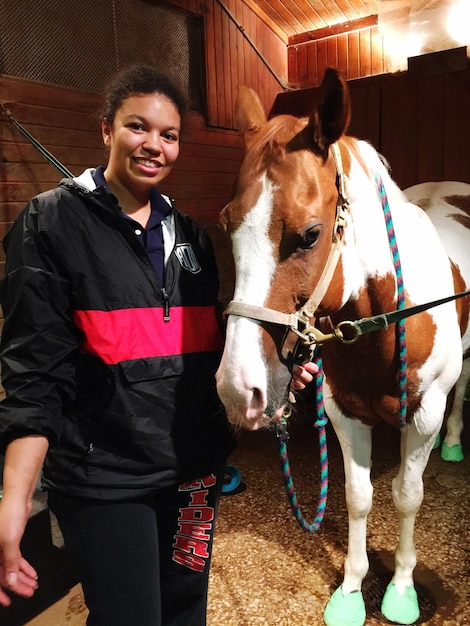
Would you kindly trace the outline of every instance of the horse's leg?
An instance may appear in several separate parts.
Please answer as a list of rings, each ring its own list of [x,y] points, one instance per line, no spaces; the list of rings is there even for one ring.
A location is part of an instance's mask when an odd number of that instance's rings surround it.
[[[369,566],[366,548],[367,519],[372,503],[372,487],[370,479],[371,451],[371,429],[356,420],[344,417],[335,410],[328,409],[328,414],[333,424],[341,446],[343,456],[345,475],[345,491],[349,522],[348,549],[345,561],[345,572],[342,584],[331,597],[324,611],[324,621],[327,626],[363,626],[366,618],[366,611],[361,589],[362,581],[367,573]]]
[[[385,617],[391,621],[401,624],[413,624],[419,617],[419,609],[418,600],[413,581],[413,571],[416,564],[416,552],[414,542],[414,528],[416,516],[422,503],[424,491],[422,477],[428,461],[439,426],[438,422],[432,433],[419,434],[414,421],[402,430],[401,437],[401,463],[399,471],[392,483],[392,490],[393,500],[398,513],[399,521],[399,539],[397,549],[395,553],[395,572],[383,598],[381,610]]]
[[[441,448],[441,456],[443,460],[458,462],[463,460],[464,456],[461,441],[461,433],[463,429],[463,407],[467,385],[470,379],[470,358],[463,361],[461,374],[455,386],[455,392],[451,411],[447,419],[446,430],[446,435]]]

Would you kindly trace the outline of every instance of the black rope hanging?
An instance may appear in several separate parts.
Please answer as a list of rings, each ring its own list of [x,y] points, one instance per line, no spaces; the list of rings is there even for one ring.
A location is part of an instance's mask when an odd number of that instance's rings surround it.
[[[265,58],[250,38],[245,31],[244,27],[236,20],[234,16],[222,1],[223,0],[217,0],[222,8],[240,31],[244,37],[273,76],[284,91],[288,91],[289,87],[284,84],[278,77]]]
[[[23,136],[27,138],[34,147],[43,155],[46,160],[60,171],[63,176],[70,178],[74,175],[59,161],[39,142],[14,118],[9,110],[5,107],[3,103],[0,103],[1,108],[4,115],[19,131]]]

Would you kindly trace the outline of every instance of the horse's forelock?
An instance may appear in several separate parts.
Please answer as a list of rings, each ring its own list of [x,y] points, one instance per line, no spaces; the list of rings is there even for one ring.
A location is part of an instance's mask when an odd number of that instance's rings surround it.
[[[290,115],[280,115],[271,119],[263,128],[250,146],[250,152],[255,156],[260,156],[267,152],[271,152],[278,148],[284,148],[294,136],[302,130],[307,124],[307,118],[297,118]]]

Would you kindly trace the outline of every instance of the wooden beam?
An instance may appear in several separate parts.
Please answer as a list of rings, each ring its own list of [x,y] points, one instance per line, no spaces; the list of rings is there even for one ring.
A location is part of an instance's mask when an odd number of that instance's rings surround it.
[[[374,27],[378,24],[378,15],[371,15],[366,17],[346,22],[340,23],[320,29],[290,36],[288,39],[288,46],[316,41],[330,37]]]

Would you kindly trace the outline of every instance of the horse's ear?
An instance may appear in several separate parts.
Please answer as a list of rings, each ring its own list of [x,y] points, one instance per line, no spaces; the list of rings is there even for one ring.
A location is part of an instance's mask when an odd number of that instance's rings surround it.
[[[323,80],[320,86],[319,102],[312,112],[309,120],[308,129],[310,136],[321,155],[326,159],[329,146],[338,140],[346,131],[350,121],[351,113],[351,104],[349,90],[346,81],[336,69],[328,68],[325,73]]]
[[[238,93],[235,106],[235,118],[237,129],[243,134],[245,144],[247,147],[261,126],[266,123],[267,119],[266,114],[259,98],[256,92],[250,88],[240,85],[238,89]]]

